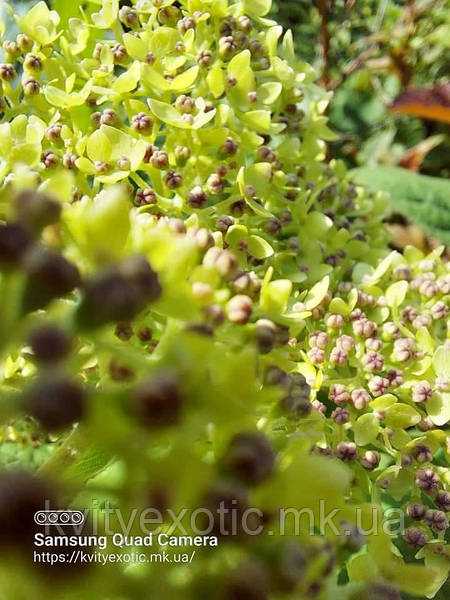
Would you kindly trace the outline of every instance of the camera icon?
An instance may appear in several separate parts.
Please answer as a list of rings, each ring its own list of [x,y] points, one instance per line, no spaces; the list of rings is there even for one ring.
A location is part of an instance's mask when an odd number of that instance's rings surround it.
[[[85,515],[82,511],[74,510],[43,510],[35,513],[34,518],[35,523],[42,526],[47,525],[80,525],[84,523],[85,519]]]

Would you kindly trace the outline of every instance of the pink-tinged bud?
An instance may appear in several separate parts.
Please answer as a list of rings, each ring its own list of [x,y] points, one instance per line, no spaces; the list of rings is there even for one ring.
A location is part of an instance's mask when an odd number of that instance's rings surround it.
[[[342,350],[337,347],[334,347],[331,352],[330,354],[330,358],[329,359],[331,364],[333,364],[337,366],[344,366],[347,364],[348,356],[346,352]]]
[[[317,400],[313,400],[311,404],[312,404],[313,408],[319,412],[324,415],[326,414],[326,407],[323,403],[316,399]]]
[[[366,315],[365,314],[361,309],[357,308],[355,310],[350,313],[349,317],[351,321],[354,321],[362,319],[367,319]]]
[[[356,444],[352,442],[347,442],[343,441],[338,444],[336,448],[336,456],[342,460],[346,462],[350,462],[356,459],[357,455],[357,451]]]
[[[411,338],[402,338],[395,340],[393,349],[392,360],[396,362],[406,362],[414,357],[415,347],[415,341]]]
[[[412,503],[414,504],[410,504],[407,508],[407,514],[410,518],[414,520],[419,521],[423,519],[427,510],[425,506],[421,504],[417,503]]]
[[[416,476],[415,481],[417,486],[421,489],[427,493],[433,493],[437,491],[439,486],[440,480],[439,476],[430,468],[424,468],[426,469],[421,469],[416,472]]]
[[[423,314],[417,317],[414,320],[412,324],[415,329],[419,329],[422,327],[428,328],[431,327],[432,321],[431,315]]]
[[[427,446],[423,444],[418,444],[412,448],[412,453],[413,457],[420,463],[430,462],[432,460],[433,456],[431,449]]]
[[[428,537],[426,533],[421,529],[417,527],[410,527],[403,532],[403,537],[406,543],[416,548],[420,548],[426,545],[428,541]]]
[[[349,352],[354,348],[355,344],[355,343],[352,337],[347,335],[343,335],[336,339],[336,347],[345,352]]]
[[[328,335],[324,332],[320,331],[316,331],[311,333],[308,340],[311,347],[315,347],[325,349],[328,344],[329,340]]]
[[[252,300],[248,296],[242,295],[236,295],[230,299],[227,305],[227,313],[229,320],[234,323],[242,325],[247,323],[251,317],[252,311]]]
[[[350,395],[347,389],[344,385],[340,384],[334,384],[330,387],[329,394],[329,399],[333,402],[338,405],[342,405],[350,400]]]
[[[367,450],[361,459],[361,463],[364,468],[368,470],[372,470],[379,466],[380,459],[380,455],[377,451]]]
[[[403,280],[410,281],[412,277],[412,271],[406,266],[408,265],[400,265],[395,268],[393,272],[394,276],[397,280]]]
[[[395,369],[391,369],[386,375],[386,376],[389,381],[390,386],[395,388],[403,384],[404,382],[404,378],[403,373],[399,370]]]
[[[436,533],[446,530],[449,525],[448,521],[444,512],[443,511],[430,509],[426,511],[425,517],[425,521],[428,526]]]
[[[424,296],[428,298],[431,298],[439,293],[439,288],[435,281],[426,281],[421,284],[421,285],[419,289],[420,293]]]
[[[439,290],[442,294],[446,295],[450,293],[450,276],[447,275],[437,281],[437,285],[439,289]]]
[[[341,407],[337,407],[332,413],[332,417],[335,423],[340,424],[344,424],[348,422],[350,418],[350,414],[349,411]]]
[[[425,432],[430,431],[434,429],[434,424],[430,418],[428,417],[424,417],[417,425],[417,429],[423,432]]]
[[[450,512],[450,492],[448,492],[444,490],[440,490],[437,494],[435,500],[436,503],[441,510],[445,512]]]
[[[375,323],[371,321],[363,319],[358,319],[353,322],[353,330],[355,334],[359,337],[364,338],[374,337],[377,332],[377,327]]]
[[[351,394],[351,401],[355,409],[359,410],[363,410],[370,402],[371,398],[367,391],[363,389],[354,389]]]
[[[340,329],[343,327],[344,323],[344,319],[342,315],[334,313],[333,313],[326,316],[325,321],[327,326],[333,329]]]
[[[448,314],[449,310],[445,303],[442,301],[438,301],[432,306],[431,311],[432,315],[435,320],[437,320],[445,318]]]
[[[384,358],[381,354],[371,351],[364,355],[362,361],[365,369],[371,372],[374,372],[382,370],[384,363]]]
[[[307,353],[308,359],[314,364],[323,364],[325,360],[325,353],[323,349],[316,347],[312,347]]]
[[[403,321],[407,322],[411,322],[419,315],[418,311],[415,307],[411,306],[408,306],[403,309],[402,314],[401,312]]]
[[[383,377],[379,376],[375,376],[369,381],[368,385],[369,389],[373,396],[377,397],[382,395],[386,393],[388,389],[389,384],[389,380]]]
[[[422,382],[415,383],[412,387],[412,400],[417,403],[426,403],[431,397],[433,392],[430,384],[426,381],[420,381]]]
[[[396,339],[400,336],[400,330],[396,324],[392,322],[385,322],[382,327],[382,335],[383,339],[387,341],[391,340]]]
[[[382,342],[379,338],[373,337],[372,337],[365,340],[365,347],[369,350],[376,352],[380,350],[381,350],[382,346],[383,346]]]

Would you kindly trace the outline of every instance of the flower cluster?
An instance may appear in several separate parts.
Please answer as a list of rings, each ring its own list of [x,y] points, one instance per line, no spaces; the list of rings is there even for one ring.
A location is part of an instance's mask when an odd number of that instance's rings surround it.
[[[449,271],[438,250],[425,257],[414,249],[388,255],[381,220],[386,200],[352,184],[340,162],[325,163],[325,141],[333,138],[324,114],[328,98],[315,83],[312,69],[295,58],[291,35],[266,18],[271,2],[255,0],[234,4],[211,0],[118,2],[105,0],[78,13],[60,16],[40,1],[17,22],[22,30],[16,40],[3,40],[5,62],[1,65],[0,188],[0,332],[3,439],[19,448],[10,463],[27,464],[19,449],[31,442],[33,475],[19,471],[0,473],[0,541],[29,558],[33,515],[45,498],[83,508],[97,500],[92,489],[127,512],[150,506],[160,511],[203,507],[213,515],[223,505],[241,517],[252,509],[251,535],[233,520],[208,523],[221,540],[218,548],[189,565],[176,565],[162,581],[157,563],[135,569],[89,569],[89,590],[95,597],[142,597],[156,577],[161,598],[222,596],[228,599],[289,597],[398,599],[398,590],[431,596],[442,586],[447,552],[443,539],[449,509],[446,433],[449,391],[448,354]],[[315,535],[297,534],[277,517],[280,507],[309,508],[316,515],[321,501],[339,513],[340,536],[327,527]],[[363,535],[356,516],[375,507],[380,515],[391,501],[407,505],[409,525],[392,541],[384,532]],[[411,546],[427,564],[411,566]],[[37,581],[44,596],[49,594],[45,573]],[[21,595],[27,594],[36,580],[23,579]],[[54,568],[74,577],[74,569]]]

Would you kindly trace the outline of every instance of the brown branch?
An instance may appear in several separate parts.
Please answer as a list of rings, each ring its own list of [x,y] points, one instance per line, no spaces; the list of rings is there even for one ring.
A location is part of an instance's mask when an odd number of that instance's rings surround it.
[[[330,9],[328,0],[316,0],[317,7],[321,18],[321,23],[320,28],[322,49],[323,67],[320,81],[323,87],[327,88],[329,83],[329,75],[328,71],[329,63],[330,37],[328,27],[329,9]]]

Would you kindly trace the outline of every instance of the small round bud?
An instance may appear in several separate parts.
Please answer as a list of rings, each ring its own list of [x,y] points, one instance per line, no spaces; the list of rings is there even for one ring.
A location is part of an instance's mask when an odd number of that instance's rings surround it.
[[[265,222],[264,227],[265,232],[269,234],[269,235],[276,236],[280,234],[281,232],[281,222],[276,218],[270,218]]]
[[[257,432],[251,433],[239,433],[233,437],[223,459],[223,464],[226,471],[242,482],[248,485],[256,485],[269,478],[274,469],[275,463],[275,453],[272,446],[269,442],[264,434]]]
[[[163,169],[167,168],[169,164],[169,160],[168,155],[165,151],[158,150],[154,150],[151,157],[150,161],[152,166],[158,169]]]
[[[191,155],[191,152],[189,148],[185,146],[181,146],[177,145],[174,149],[174,153],[177,164],[181,166],[184,166]]]
[[[165,427],[177,424],[180,420],[183,402],[178,380],[173,374],[168,372],[155,375],[146,381],[142,382],[134,391],[134,398],[135,408],[140,422],[143,426],[151,428]]]
[[[24,63],[24,69],[29,72],[35,73],[39,73],[42,69],[43,67],[41,59],[37,56],[32,54],[28,54],[25,58]]]
[[[336,448],[336,456],[345,462],[350,462],[355,460],[357,456],[357,451],[356,444],[352,442],[345,442],[343,441],[338,444]]]
[[[437,491],[440,480],[439,476],[430,468],[424,468],[426,469],[421,469],[416,472],[416,476],[415,481],[417,486],[424,491],[431,494]]]
[[[61,135],[62,125],[58,123],[55,123],[46,129],[45,133],[45,137],[50,141],[54,142],[59,140]]]
[[[125,25],[130,28],[132,28],[138,25],[139,21],[138,12],[137,14],[136,10],[128,6],[123,6],[119,11],[119,20]]]
[[[386,376],[389,381],[389,385],[392,387],[398,387],[403,384],[404,380],[404,378],[403,374],[400,370],[394,369],[392,369],[387,372]]]
[[[228,302],[226,307],[228,319],[234,323],[241,325],[246,324],[249,320],[251,316],[253,308],[252,305],[252,300],[248,296],[242,295],[237,295],[232,298]]]
[[[208,190],[211,194],[216,195],[220,195],[224,190],[224,184],[222,180],[218,174],[214,173],[208,177],[206,184]]]
[[[337,347],[334,347],[331,351],[329,359],[331,364],[333,364],[337,366],[344,366],[347,364],[348,356],[346,352],[341,349]]]
[[[215,224],[216,229],[224,234],[228,231],[229,227],[231,227],[235,222],[234,218],[230,216],[226,215],[222,215],[222,216],[218,218]]]
[[[344,319],[342,315],[335,313],[334,313],[327,315],[325,318],[325,322],[327,326],[333,329],[339,329],[343,327],[344,323]]]
[[[40,93],[40,86],[39,82],[35,79],[30,78],[26,80],[23,84],[23,90],[26,95],[36,95]]]
[[[333,402],[338,405],[342,405],[350,400],[350,395],[345,385],[339,384],[334,384],[330,387],[329,394],[329,399]]]
[[[115,124],[117,120],[117,114],[115,110],[113,109],[105,109],[102,114],[101,112],[100,119],[100,124],[108,125],[111,126]]]
[[[363,338],[367,338],[372,337],[377,333],[377,327],[375,323],[366,319],[357,319],[359,320],[354,320],[352,325],[354,334],[359,337]]]
[[[211,64],[212,59],[212,55],[211,51],[207,50],[202,50],[197,56],[197,61],[198,65],[202,68],[208,68]]]
[[[115,332],[116,337],[117,337],[122,341],[127,341],[131,339],[133,335],[133,329],[129,322],[121,322],[116,325]]]
[[[443,511],[430,509],[426,511],[424,520],[429,527],[436,533],[446,530],[449,525],[448,521],[444,512]]]
[[[41,161],[45,167],[45,168],[50,169],[56,168],[57,167],[59,163],[59,159],[58,155],[51,151],[45,151],[41,156]]]
[[[117,160],[116,164],[118,168],[118,169],[126,171],[130,170],[131,164],[130,165],[130,161],[127,157],[123,156]]]
[[[354,348],[355,344],[353,338],[347,335],[342,335],[336,339],[336,347],[343,351],[348,353],[349,352]]]
[[[219,152],[221,156],[228,157],[234,156],[237,152],[239,147],[238,143],[232,138],[228,137],[224,143],[220,148]]]
[[[250,33],[252,29],[252,23],[249,17],[245,15],[241,15],[237,20],[237,25],[238,29],[246,33]]]
[[[121,44],[118,43],[113,46],[112,50],[114,61],[117,64],[123,63],[128,57],[128,54],[126,48]]]
[[[430,448],[423,444],[418,444],[413,447],[411,454],[419,463],[431,462],[433,455]]]
[[[227,58],[231,57],[238,48],[236,43],[232,36],[228,36],[220,37],[219,42],[219,53],[222,58]]]
[[[22,224],[34,232],[40,232],[44,227],[58,222],[60,217],[62,208],[60,202],[43,193],[36,192],[33,190],[23,190],[14,200],[14,207],[16,211],[18,219]]]
[[[187,235],[192,238],[193,238],[198,248],[202,250],[206,250],[214,246],[214,239],[210,231],[206,228],[202,228],[190,227],[187,231]]]
[[[164,176],[164,181],[166,185],[169,189],[174,189],[178,188],[182,185],[183,181],[182,175],[179,173],[174,171],[170,171]]]
[[[79,283],[80,279],[77,267],[69,262],[61,255],[40,247],[37,247],[27,254],[24,265],[27,277],[23,300],[25,309],[29,311],[44,307],[47,303],[59,296],[64,296],[74,289]]]
[[[355,409],[359,410],[363,410],[367,406],[371,400],[371,398],[367,391],[363,389],[356,389],[351,392],[351,401]]]
[[[56,431],[70,426],[74,423],[79,421],[83,418],[85,411],[85,396],[82,388],[74,381],[62,375],[54,375],[53,374],[42,378],[35,383],[28,392],[26,396],[26,407],[29,414],[38,420],[44,428],[50,431]]]
[[[17,76],[17,72],[12,64],[4,63],[0,65],[0,79],[4,81],[11,81]]]
[[[431,387],[428,381],[420,381],[422,382],[415,383],[412,387],[412,400],[417,403],[425,403],[429,401],[431,397],[433,392]]]
[[[175,108],[181,113],[192,113],[195,108],[195,102],[193,98],[184,94],[178,96],[175,102]]]
[[[136,206],[143,206],[155,204],[157,202],[157,198],[155,193],[153,189],[149,188],[140,188],[136,190],[134,202]]]
[[[33,46],[33,41],[25,34],[21,33],[17,35],[16,42],[19,48],[22,53],[29,52]]]
[[[153,121],[151,117],[145,113],[141,112],[132,116],[131,122],[132,128],[137,131],[141,133],[147,133],[152,129],[153,125]]]
[[[341,407],[337,407],[332,413],[332,417],[335,423],[340,424],[344,424],[350,421],[350,415],[349,411]]]
[[[0,224],[0,265],[4,268],[13,268],[19,266],[28,249],[31,247],[32,239],[29,231],[22,226],[17,224]]]
[[[201,186],[196,186],[188,192],[188,201],[189,205],[193,208],[202,208],[205,204],[207,200],[207,196],[205,192]]]
[[[32,331],[28,339],[29,344],[37,361],[44,363],[50,363],[58,361],[64,358],[70,350],[70,340],[65,332],[58,327],[50,325],[46,325]]]
[[[443,490],[439,490],[436,496],[435,501],[437,505],[442,511],[446,512],[450,512],[450,492],[445,491]]]
[[[377,451],[367,450],[361,459],[361,463],[364,468],[368,470],[372,470],[378,467],[380,460],[380,455]]]
[[[318,347],[312,347],[307,353],[308,358],[311,362],[313,364],[323,364],[325,361],[325,354],[324,350]]]
[[[375,376],[369,381],[368,385],[369,389],[373,396],[377,397],[382,395],[386,393],[388,389],[389,384],[389,380],[383,377],[379,376]]]
[[[376,372],[382,370],[384,365],[384,358],[381,354],[371,351],[363,356],[362,361],[365,370],[372,372]]]
[[[414,503],[407,506],[407,514],[410,518],[414,520],[419,521],[423,519],[427,510],[425,506],[421,504],[417,503]]]
[[[324,332],[320,331],[316,331],[311,333],[308,339],[309,345],[312,347],[317,347],[323,349],[327,347],[329,340],[328,335]]]
[[[177,22],[177,26],[179,31],[183,35],[190,29],[196,30],[195,29],[196,25],[195,20],[191,17],[184,17]]]
[[[420,548],[425,546],[428,541],[428,537],[426,533],[421,529],[417,527],[409,527],[402,534],[404,539],[407,544],[412,546],[416,548]]]

